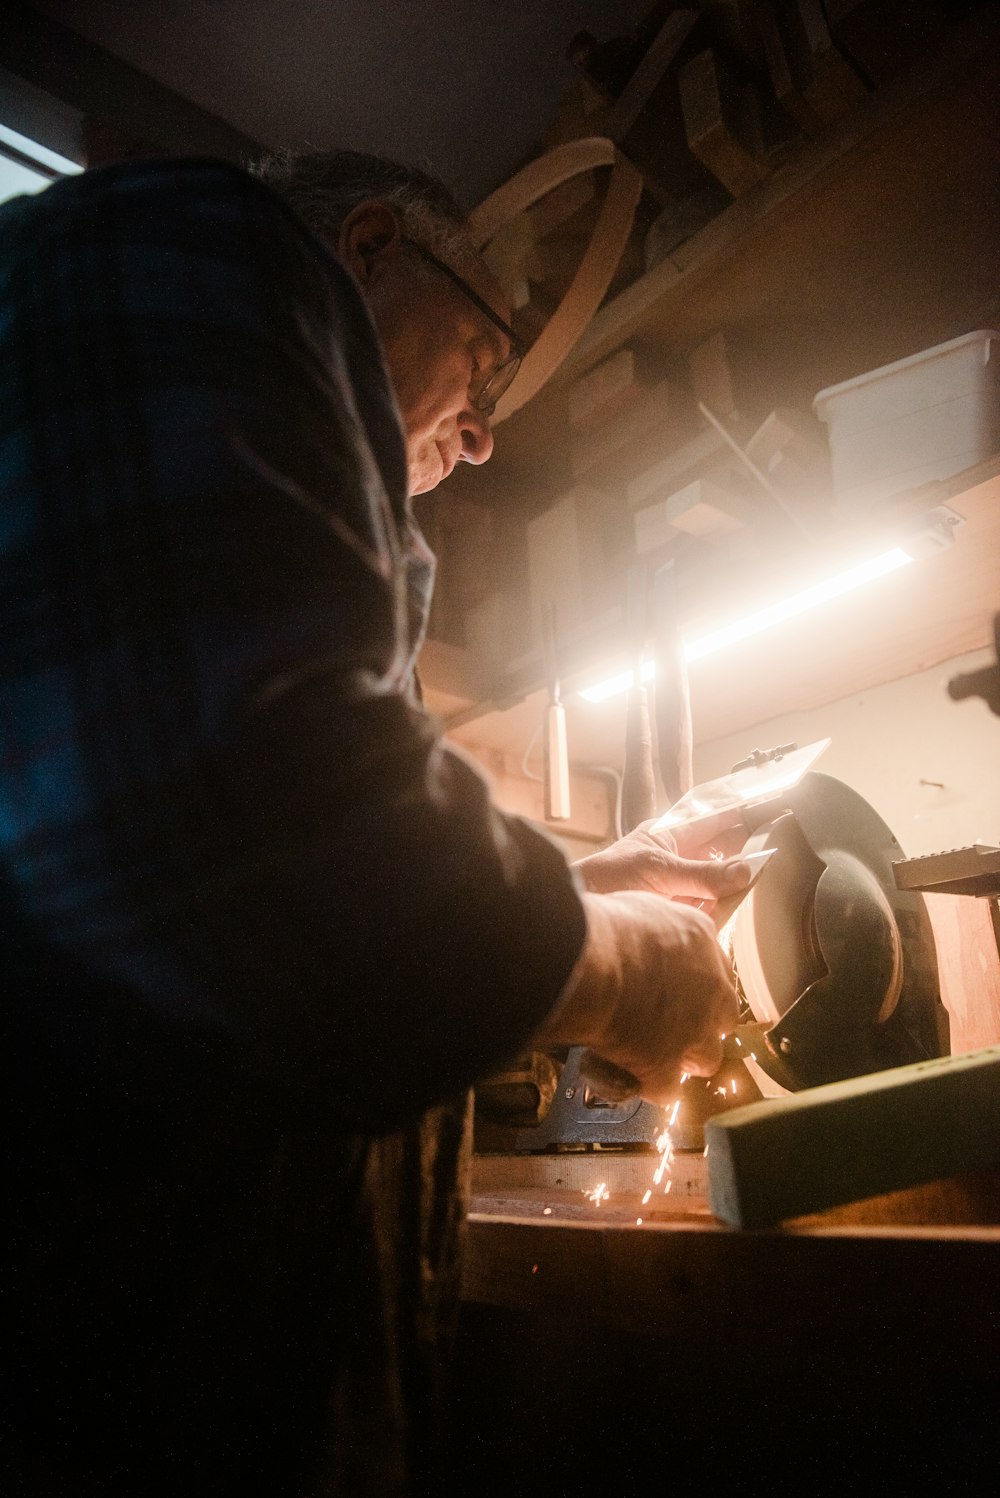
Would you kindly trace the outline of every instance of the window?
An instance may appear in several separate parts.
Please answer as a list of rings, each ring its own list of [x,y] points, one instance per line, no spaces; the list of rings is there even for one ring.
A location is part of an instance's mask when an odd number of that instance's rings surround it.
[[[37,192],[61,177],[79,172],[83,169],[79,164],[48,149],[5,125],[0,124],[0,203],[20,194]]]

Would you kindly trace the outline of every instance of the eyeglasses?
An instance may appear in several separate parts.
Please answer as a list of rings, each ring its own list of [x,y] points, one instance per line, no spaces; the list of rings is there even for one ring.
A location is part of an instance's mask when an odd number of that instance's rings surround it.
[[[490,416],[500,399],[510,386],[520,367],[524,351],[520,340],[511,327],[498,317],[489,305],[459,274],[420,243],[403,235],[401,240],[454,283],[488,320],[502,332],[509,342],[511,350],[509,356],[494,369],[480,389],[470,398],[473,408]]]

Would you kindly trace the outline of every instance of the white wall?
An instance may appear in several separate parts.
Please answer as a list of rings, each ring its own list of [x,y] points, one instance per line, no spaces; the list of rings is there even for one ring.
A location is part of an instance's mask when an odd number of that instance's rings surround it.
[[[1000,845],[1000,720],[979,697],[954,703],[947,695],[946,683],[957,674],[996,664],[995,651],[989,649],[960,656],[928,671],[837,701],[821,709],[778,717],[740,734],[700,744],[694,751],[694,771],[696,783],[723,775],[755,748],[767,749],[790,741],[802,746],[828,736],[833,740],[814,768],[845,782],[866,799],[889,826],[908,857],[960,847],[978,841]]]

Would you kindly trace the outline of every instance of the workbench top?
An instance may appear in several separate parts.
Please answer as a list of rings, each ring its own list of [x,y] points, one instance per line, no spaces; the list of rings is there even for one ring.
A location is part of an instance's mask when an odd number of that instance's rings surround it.
[[[657,1162],[653,1155],[611,1157],[476,1157],[462,1292],[457,1417],[467,1436],[457,1458],[480,1491],[575,1492],[579,1482],[621,1493],[654,1473],[703,1478],[738,1493],[773,1492],[780,1479],[795,1493],[867,1492],[878,1479],[934,1483],[938,1492],[971,1492],[1000,1468],[1000,1170],[958,1177],[750,1232],[727,1227],[708,1213],[702,1156],[673,1158],[674,1188],[640,1202]],[[591,1195],[603,1181],[608,1196]]]

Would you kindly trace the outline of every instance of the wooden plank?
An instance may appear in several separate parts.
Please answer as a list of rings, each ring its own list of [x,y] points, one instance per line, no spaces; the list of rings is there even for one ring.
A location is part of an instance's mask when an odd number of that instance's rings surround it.
[[[446,718],[481,699],[488,689],[489,678],[471,652],[438,639],[426,639],[418,663],[428,711]]]
[[[689,484],[699,482],[709,464],[727,451],[725,442],[713,428],[701,431],[666,456],[635,473],[626,484],[626,497],[629,507],[634,510],[668,498]]]
[[[735,530],[752,520],[757,512],[745,496],[732,489],[706,479],[699,479],[670,496],[665,503],[665,519],[679,530],[695,536],[704,536],[722,530]]]
[[[717,1226],[708,1204],[708,1162],[702,1150],[673,1152],[667,1169],[661,1173],[662,1157],[654,1152],[617,1152],[605,1150],[546,1154],[477,1153],[472,1161],[470,1216],[482,1222],[530,1219],[553,1226],[568,1220],[601,1229],[611,1224],[637,1227],[684,1218],[692,1225]],[[976,1227],[1000,1227],[1000,1170],[971,1172],[829,1208],[822,1213],[806,1214],[792,1220],[796,1232],[849,1227],[872,1229]],[[599,1200],[595,1199],[598,1186],[604,1186]]]
[[[996,1271],[1000,1232],[995,1228],[822,1230],[745,1233],[694,1220],[638,1226],[474,1219],[468,1225],[452,1411],[468,1460],[458,1450],[454,1465],[470,1475],[457,1491],[563,1493],[582,1486],[611,1494],[699,1489],[801,1493],[891,1490],[987,1493],[994,1487],[1000,1451],[995,1414],[1000,1364],[1000,1278]],[[575,1466],[567,1454],[567,1432],[579,1451]]]
[[[603,122],[603,129],[612,139],[621,144],[641,113],[677,55],[699,17],[697,9],[675,10],[662,26]]]
[[[735,382],[725,336],[722,332],[717,331],[692,350],[688,360],[692,392],[695,400],[704,404],[718,417],[736,416],[738,411]]]
[[[577,431],[570,449],[570,467],[576,479],[588,475],[625,449],[634,450],[638,440],[652,433],[658,436],[664,448],[669,449],[671,437],[676,437],[678,430],[693,419],[694,405],[689,393],[671,379],[665,379],[648,388],[633,387],[631,399],[606,420],[592,423],[587,431]]]
[[[837,119],[867,94],[867,89],[858,72],[834,43],[828,25],[822,0],[788,0],[783,9],[787,23],[786,35],[789,47],[792,72],[797,78],[802,97],[823,121]]]
[[[552,316],[526,354],[517,378],[498,404],[492,420],[495,426],[506,419],[536,394],[560,366],[580,337],[608,290],[630,235],[642,188],[642,176],[626,158],[617,153],[612,172],[589,244],[569,286]]]
[[[637,389],[634,352],[630,349],[623,348],[597,366],[573,385],[568,393],[567,412],[570,426],[579,431],[585,430],[595,422],[606,419],[620,408]]]
[[[545,608],[554,608],[557,639],[578,627],[585,617],[586,607],[582,576],[581,537],[574,491],[568,490],[526,525],[526,540],[532,623],[532,639],[539,647],[543,639],[543,619]]]
[[[480,1154],[473,1157],[470,1213],[480,1217],[552,1218],[553,1223],[569,1220],[595,1224],[612,1222],[636,1225],[637,1216],[648,1222],[692,1214],[708,1216],[707,1163],[701,1150],[674,1153],[665,1168],[661,1154],[651,1151],[572,1151],[544,1154]]]
[[[613,166],[617,155],[613,142],[604,137],[592,136],[569,142],[554,148],[529,163],[487,197],[472,212],[469,219],[470,230],[479,247],[485,247],[504,225],[534,206],[540,199],[572,178],[602,166]]]
[[[568,221],[595,204],[597,196],[596,174],[592,171],[571,178],[550,191],[526,212],[535,240],[539,241],[558,230],[564,229]]]
[[[794,77],[788,51],[779,26],[775,0],[758,0],[755,10],[755,21],[760,39],[764,60],[775,98],[792,120],[808,135],[815,136],[822,130],[824,122],[803,96]]]
[[[769,171],[768,164],[758,158],[737,130],[727,104],[728,84],[723,63],[709,48],[692,58],[680,71],[679,85],[687,142],[691,151],[735,199],[766,178]]]
[[[489,745],[478,745],[473,741],[452,746],[475,763],[490,782],[492,800],[501,810],[539,825],[546,825],[544,786],[541,774],[542,760],[540,748],[535,751],[536,757],[517,752],[505,753]],[[570,764],[570,796],[571,814],[568,820],[548,825],[548,830],[568,839],[591,845],[580,852],[592,852],[595,846],[605,846],[612,838],[613,811],[607,779]]]
[[[470,1221],[461,1295],[468,1302],[561,1314],[576,1322],[581,1317],[581,1287],[586,1287],[586,1317],[646,1336],[664,1335],[672,1339],[726,1337],[731,1356],[733,1340],[778,1348],[814,1334],[821,1340],[844,1330],[844,1305],[852,1306],[851,1325],[863,1324],[863,1307],[869,1304],[881,1327],[911,1325],[914,1304],[930,1311],[929,1295],[940,1313],[940,1322],[983,1346],[988,1330],[996,1358],[999,1343],[988,1325],[988,1308],[1000,1309],[1000,1280],[995,1271],[1000,1232],[993,1226],[961,1225],[951,1228],[820,1228],[791,1232],[746,1233],[694,1217],[669,1224],[619,1225],[594,1215],[590,1224],[498,1219],[481,1215]],[[823,1286],[838,1285],[838,1294],[817,1292]],[[767,1287],[761,1293],[747,1294],[747,1286]],[[942,1271],[945,1263],[954,1267],[954,1279]]]
[[[778,1100],[768,1100],[709,1119],[705,1125],[709,1167],[709,1204],[714,1214],[733,1227],[762,1228],[831,1206],[965,1172],[1000,1166],[1000,1045],[907,1066],[804,1091]]]
[[[933,930],[938,960],[941,997],[949,1013],[952,1053],[958,1053],[1000,1044],[1000,953],[998,949],[998,927],[997,902],[968,896],[928,893],[924,897]]]

